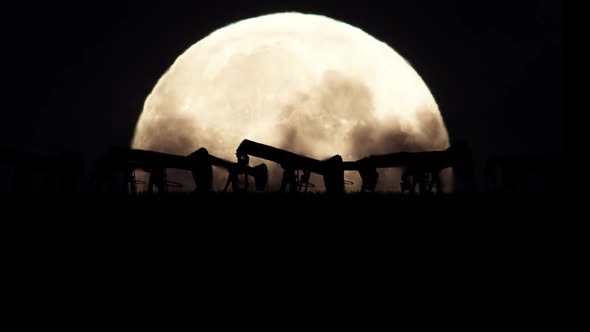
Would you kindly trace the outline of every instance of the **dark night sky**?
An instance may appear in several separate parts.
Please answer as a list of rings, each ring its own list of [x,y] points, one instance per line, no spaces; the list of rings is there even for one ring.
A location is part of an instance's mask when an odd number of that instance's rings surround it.
[[[481,159],[493,153],[515,153],[558,152],[562,150],[562,1],[547,0],[527,1],[390,1],[385,4],[357,1],[351,3],[318,1],[246,1],[235,3],[226,1],[208,2],[193,1],[184,3],[167,1],[147,5],[141,2],[85,2],[21,3],[17,5],[4,5],[2,24],[5,97],[2,102],[3,119],[0,125],[2,144],[21,150],[52,154],[68,151],[80,151],[88,158],[93,158],[113,145],[128,145],[145,98],[161,76],[179,54],[214,30],[237,20],[279,11],[296,11],[326,15],[358,27],[390,45],[410,61],[429,86],[438,102],[452,138],[466,138]]]

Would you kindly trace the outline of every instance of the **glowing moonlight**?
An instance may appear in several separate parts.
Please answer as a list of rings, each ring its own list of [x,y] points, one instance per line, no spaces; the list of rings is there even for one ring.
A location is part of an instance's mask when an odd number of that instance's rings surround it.
[[[159,81],[146,100],[131,147],[185,155],[201,147],[206,147],[212,154],[235,161],[235,151],[240,142],[246,138],[320,159],[339,154],[346,160],[355,160],[374,153],[443,149],[448,147],[448,135],[437,105],[429,89],[413,68],[390,47],[357,28],[323,16],[294,13],[281,13],[244,20],[220,29],[198,42],[181,55]],[[399,176],[395,170],[383,171],[378,189],[397,189]],[[271,169],[270,184],[281,181],[278,165],[265,161]],[[347,190],[359,189],[360,181],[356,174],[346,174],[356,184]],[[220,172],[215,174],[218,183],[225,181],[225,176]]]

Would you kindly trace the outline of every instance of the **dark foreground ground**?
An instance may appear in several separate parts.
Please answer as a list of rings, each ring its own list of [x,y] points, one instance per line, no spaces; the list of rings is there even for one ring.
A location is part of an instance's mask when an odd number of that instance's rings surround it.
[[[115,251],[119,248],[132,248],[142,255],[157,248],[167,251],[174,247],[177,255],[208,253],[214,256],[222,252],[238,250],[232,254],[239,255],[241,250],[262,250],[266,256],[278,249],[305,253],[316,247],[329,247],[341,253],[370,248],[374,255],[437,255],[439,251],[445,251],[452,255],[467,255],[476,260],[478,250],[510,256],[522,249],[533,254],[557,244],[562,236],[561,229],[577,220],[562,201],[564,197],[548,194],[465,194],[417,196],[397,194],[350,194],[339,196],[320,194],[299,195],[277,194],[213,194],[204,196],[192,194],[144,195],[135,196],[87,193],[74,195],[12,196],[3,200],[5,234],[9,240],[19,239],[26,243],[50,243],[44,247],[64,246],[68,250],[83,248],[101,251]]]
[[[412,225],[416,222],[469,226],[494,225],[522,225],[528,223],[558,222],[567,216],[568,210],[561,207],[567,196],[555,193],[464,193],[436,195],[414,195],[395,193],[358,193],[338,195],[315,194],[243,193],[214,193],[203,195],[192,193],[168,193],[164,195],[142,194],[132,196],[121,194],[76,193],[72,194],[15,194],[3,196],[2,205],[6,210],[15,210],[15,219],[22,219],[24,215],[30,215],[33,220],[54,220],[53,215],[59,220],[64,220],[71,216],[81,223],[94,223],[97,216],[102,224],[116,223],[120,224],[153,221],[166,224],[187,223],[198,225],[225,222],[255,223],[265,221],[275,223],[312,222],[321,221],[330,223],[347,221],[360,222],[364,225],[374,223],[386,225]]]
[[[136,299],[152,297],[154,287],[162,287],[175,294],[185,294],[188,289],[206,290],[219,283],[212,291],[241,289],[253,291],[245,300],[258,296],[259,284],[274,289],[293,289],[297,294],[308,283],[320,288],[332,288],[341,296],[347,296],[351,286],[379,296],[393,290],[386,298],[396,299],[400,290],[408,291],[419,301],[426,297],[415,295],[418,290],[440,300],[435,308],[446,308],[450,299],[460,300],[475,312],[481,312],[480,306],[472,306],[475,299],[487,303],[492,299],[501,301],[499,308],[522,314],[522,301],[513,302],[515,297],[540,304],[552,291],[553,276],[566,270],[568,253],[563,245],[564,233],[561,229],[575,221],[567,218],[568,212],[559,206],[559,197],[545,195],[518,195],[460,194],[428,197],[383,194],[331,196],[321,195],[235,194],[142,196],[75,194],[77,195],[11,196],[4,200],[3,241],[6,272],[15,281],[24,282],[32,292],[48,289],[58,292],[70,288],[95,290],[91,298],[110,297],[110,302],[117,296],[133,291]],[[458,297],[460,291],[467,297]]]

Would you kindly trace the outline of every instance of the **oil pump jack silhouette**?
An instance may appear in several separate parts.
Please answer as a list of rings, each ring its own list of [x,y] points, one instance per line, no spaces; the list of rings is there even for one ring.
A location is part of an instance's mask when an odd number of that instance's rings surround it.
[[[140,169],[150,173],[147,189],[147,193],[152,193],[157,189],[158,193],[166,193],[168,182],[166,173],[167,169],[191,170],[195,183],[197,192],[205,193],[212,191],[212,166],[224,168],[229,174],[223,192],[229,191],[230,185],[233,192],[248,191],[248,176],[254,177],[256,190],[261,191],[265,190],[268,180],[268,169],[264,163],[253,167],[249,165],[249,156],[261,158],[279,164],[283,170],[280,192],[308,192],[311,173],[316,173],[323,177],[327,194],[343,194],[345,186],[344,171],[358,171],[362,180],[361,192],[374,192],[379,179],[378,168],[403,168],[401,186],[403,192],[415,193],[417,186],[420,193],[444,192],[440,174],[442,170],[451,167],[454,173],[463,176],[471,176],[471,152],[465,143],[460,142],[442,151],[401,152],[379,155],[371,155],[356,161],[343,161],[341,156],[337,155],[325,160],[319,160],[246,139],[242,141],[236,151],[237,162],[228,161],[209,154],[205,148],[201,148],[187,156],[174,155],[145,150],[113,149],[99,167],[102,181],[116,171],[122,171],[127,192],[137,193],[134,171]],[[239,175],[244,175],[244,188],[240,188]]]
[[[441,179],[441,174],[442,170],[452,167],[455,175],[462,177],[470,177],[472,172],[471,161],[471,152],[466,143],[462,142],[457,143],[442,151],[401,152],[379,155],[372,155],[354,162],[344,162],[343,165],[345,171],[358,171],[362,180],[362,191],[375,191],[379,175],[376,168],[403,168],[401,183],[402,192],[406,192],[415,193],[417,185],[420,193],[432,193],[435,188],[437,193],[442,193],[444,188]]]
[[[344,171],[358,171],[362,180],[361,191],[375,191],[379,176],[377,170],[379,168],[385,168],[400,167],[404,169],[402,176],[402,192],[414,193],[418,185],[420,193],[430,193],[436,188],[437,193],[443,193],[443,184],[440,177],[441,171],[452,166],[455,173],[461,176],[471,176],[471,153],[465,142],[460,142],[442,151],[402,152],[380,155],[372,155],[353,162],[344,162],[339,154],[321,161],[284,150],[248,140],[243,140],[237,150],[238,164],[248,165],[250,155],[278,163],[283,169],[283,177],[280,191],[284,192],[288,186],[290,192],[296,192],[307,191],[311,172],[324,176],[326,193],[344,193]],[[302,176],[298,175],[301,170]]]
[[[248,176],[254,177],[256,190],[261,191],[266,188],[268,173],[266,165],[262,164],[252,167],[245,167],[237,163],[228,161],[209,154],[205,148],[201,148],[187,156],[175,155],[146,150],[113,148],[104,159],[99,162],[97,173],[97,183],[99,191],[110,191],[109,182],[114,173],[120,173],[124,179],[116,183],[124,186],[123,191],[133,194],[137,193],[136,179],[134,173],[138,168],[150,174],[147,186],[147,193],[153,193],[156,188],[158,193],[163,194],[168,191],[167,169],[178,169],[191,171],[195,184],[195,191],[199,193],[206,193],[212,190],[213,171],[212,166],[224,168],[228,173],[228,178],[224,191],[228,191],[230,184],[233,191],[240,191],[239,180],[239,175],[244,175],[246,179],[244,190],[248,190]]]
[[[236,152],[239,165],[247,166],[249,162],[249,156],[252,156],[275,162],[281,166],[283,170],[283,176],[280,189],[281,193],[287,190],[292,193],[301,192],[307,192],[311,173],[315,173],[323,176],[326,192],[330,194],[337,194],[344,193],[344,171],[342,167],[342,156],[336,155],[326,160],[319,160],[301,155],[288,151],[245,139],[239,146]]]

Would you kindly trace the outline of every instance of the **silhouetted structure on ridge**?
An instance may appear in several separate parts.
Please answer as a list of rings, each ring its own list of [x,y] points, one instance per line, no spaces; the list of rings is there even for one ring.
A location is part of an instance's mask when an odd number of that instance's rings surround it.
[[[231,183],[233,191],[239,191],[239,175],[254,176],[257,190],[264,190],[267,183],[268,173],[266,165],[262,164],[255,167],[244,167],[235,163],[210,155],[205,148],[201,148],[187,156],[174,155],[151,151],[135,149],[127,149],[113,148],[109,153],[106,158],[100,161],[97,172],[97,183],[99,191],[112,191],[113,188],[109,186],[114,175],[118,173],[122,179],[115,181],[116,185],[123,185],[117,191],[123,191],[137,194],[136,180],[134,172],[137,168],[149,173],[147,192],[152,193],[157,189],[158,193],[166,193],[168,189],[167,169],[178,169],[191,171],[196,185],[195,192],[206,193],[211,191],[213,175],[212,166],[222,167],[228,171],[228,181],[223,191],[227,191]]]
[[[190,171],[197,193],[207,193],[213,190],[213,166],[223,168],[227,173],[227,180],[222,190],[236,192],[249,191],[250,177],[254,178],[255,191],[265,191],[268,183],[268,170],[264,162],[254,167],[249,166],[250,155],[280,164],[283,171],[280,192],[307,192],[310,185],[311,173],[322,175],[327,194],[344,194],[344,175],[346,171],[357,171],[362,179],[361,192],[374,192],[379,181],[378,168],[398,168],[402,169],[401,184],[402,192],[427,194],[443,192],[444,186],[441,173],[444,169],[452,168],[454,180],[471,180],[473,172],[471,151],[465,143],[460,142],[442,151],[400,152],[378,155],[371,155],[356,161],[343,161],[339,154],[325,160],[319,160],[249,140],[243,140],[236,150],[237,162],[228,161],[209,154],[207,149],[201,148],[186,156],[176,155],[138,149],[112,148],[104,158],[98,161],[93,183],[99,192],[123,192],[129,194],[138,194],[137,184],[141,183],[135,176],[135,170],[143,170],[146,174],[146,193],[166,194],[175,183],[170,178],[169,170],[174,169]],[[0,190],[19,192],[74,192],[80,189],[80,181],[83,175],[83,163],[79,154],[67,153],[51,157],[30,153],[18,152],[8,149],[0,149]],[[483,173],[489,192],[527,192],[531,191],[554,192],[563,191],[564,167],[561,155],[546,154],[533,156],[495,156],[488,159]]]
[[[471,176],[471,152],[465,143],[458,143],[443,151],[406,152],[402,152],[380,155],[372,155],[354,162],[344,162],[344,170],[351,171],[351,170],[358,171],[363,182],[362,187],[362,191],[374,191],[378,181],[378,175],[377,168],[391,168],[398,167],[403,168],[401,187],[403,193],[407,191],[414,193],[417,185],[421,193],[430,193],[436,188],[437,193],[442,193],[443,187],[440,176],[441,171],[446,168],[453,167],[456,175],[463,176]]]
[[[255,189],[258,191],[265,191],[268,181],[268,170],[266,164],[263,163],[256,166],[243,165],[236,162],[231,162],[215,156],[208,154],[206,149],[202,148],[197,151],[197,154],[200,150],[202,154],[207,154],[209,160],[213,166],[224,168],[228,173],[228,179],[224,188],[224,192],[228,191],[229,186],[232,185],[232,191],[235,192],[241,191],[239,184],[239,176],[244,174],[244,181],[245,183],[244,190],[247,191],[249,186],[248,176],[254,177],[255,183]]]
[[[299,155],[288,151],[245,139],[239,146],[236,152],[239,164],[248,165],[250,155],[275,162],[283,168],[283,178],[281,184],[280,191],[284,193],[289,186],[289,192],[307,192],[310,178],[312,172],[323,176],[326,190],[327,193],[344,193],[344,175],[342,165],[342,159],[338,154],[329,159],[321,161],[308,157]],[[303,173],[299,177],[299,171]]]

